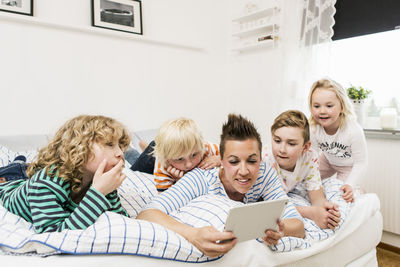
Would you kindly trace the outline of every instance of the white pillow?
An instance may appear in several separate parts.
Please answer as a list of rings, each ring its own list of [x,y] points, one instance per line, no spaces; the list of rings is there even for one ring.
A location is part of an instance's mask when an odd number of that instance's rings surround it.
[[[135,218],[138,214],[144,207],[147,204],[151,201],[153,197],[158,195],[158,192],[155,186],[153,175],[136,171],[133,171],[127,168],[124,168],[123,172],[127,177],[118,189],[118,193],[120,197],[121,201],[121,205],[126,209],[128,213],[131,218]]]
[[[15,152],[4,146],[1,146],[0,144],[0,167],[3,167],[9,165],[15,158],[16,157],[20,155],[24,155],[26,157],[26,161],[30,163],[33,159],[38,153],[38,151],[36,150],[30,150]]]

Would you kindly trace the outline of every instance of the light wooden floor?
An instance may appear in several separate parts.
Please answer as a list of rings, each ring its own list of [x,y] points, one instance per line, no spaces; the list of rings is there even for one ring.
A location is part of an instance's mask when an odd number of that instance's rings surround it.
[[[400,254],[394,253],[394,252],[377,247],[377,254],[378,266],[381,267],[399,267],[400,265]]]

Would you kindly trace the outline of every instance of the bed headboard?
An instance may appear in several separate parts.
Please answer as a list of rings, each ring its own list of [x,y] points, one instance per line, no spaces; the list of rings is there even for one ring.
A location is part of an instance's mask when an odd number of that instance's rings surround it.
[[[17,151],[32,150],[45,146],[48,143],[49,139],[47,135],[41,135],[37,134],[39,135],[22,135],[4,136],[0,136],[0,145],[4,146],[13,151]]]
[[[0,145],[4,146],[13,151],[17,151],[32,150],[40,148],[44,146],[48,143],[50,139],[50,135],[40,134],[34,135],[18,135],[0,136]],[[137,131],[131,133],[132,141],[133,146],[141,152],[139,144],[139,140],[142,139],[149,143],[153,140],[157,132],[157,129],[148,129],[146,130]]]

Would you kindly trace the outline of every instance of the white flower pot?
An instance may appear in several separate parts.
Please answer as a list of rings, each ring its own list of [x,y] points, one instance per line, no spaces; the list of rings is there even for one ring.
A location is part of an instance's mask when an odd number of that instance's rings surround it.
[[[364,127],[365,117],[365,107],[364,100],[352,100],[353,105],[355,113],[356,117],[357,115],[357,120],[359,124],[363,127]]]

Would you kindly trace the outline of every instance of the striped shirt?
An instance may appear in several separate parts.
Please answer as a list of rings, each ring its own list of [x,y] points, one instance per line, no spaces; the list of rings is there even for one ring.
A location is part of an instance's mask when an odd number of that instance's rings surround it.
[[[156,158],[156,159],[154,167],[154,182],[155,180],[157,190],[162,191],[163,191],[171,187],[176,181],[167,170],[167,166],[162,165]],[[209,143],[211,142],[206,141],[204,145],[205,147],[205,151],[203,156],[202,159],[203,160],[208,157],[213,156],[218,156],[219,154],[219,148],[217,144]]]
[[[27,221],[32,223],[37,233],[61,231],[65,229],[75,230],[76,229],[85,229],[94,223],[100,215],[106,211],[112,211],[127,216],[129,215],[121,205],[119,197],[115,191],[105,196],[91,186],[79,204],[72,201],[70,194],[71,193],[70,184],[60,177],[51,177],[47,175],[45,169],[43,169],[27,180],[16,180],[0,184],[0,199],[3,203],[4,208],[13,213],[22,217]]]
[[[158,209],[168,214],[183,207],[192,200],[200,196],[210,194],[219,195],[228,197],[224,187],[219,177],[219,168],[214,168],[210,170],[204,170],[196,167],[195,169],[185,174],[177,183],[167,190],[155,197],[144,209]],[[245,195],[243,201],[245,203],[251,203],[256,202],[261,198],[264,200],[287,198],[286,194],[283,190],[280,180],[273,167],[262,162],[258,173],[258,177],[254,184]],[[302,218],[293,204],[289,201],[282,218],[296,218],[302,220]]]

